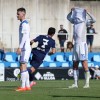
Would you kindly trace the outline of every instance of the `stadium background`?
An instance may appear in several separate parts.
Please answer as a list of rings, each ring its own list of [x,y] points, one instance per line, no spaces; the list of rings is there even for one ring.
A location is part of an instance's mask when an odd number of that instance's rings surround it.
[[[67,21],[66,17],[71,8],[75,6],[79,6],[83,7],[88,10],[91,14],[93,14],[96,19],[96,22],[94,26],[98,34],[99,35],[95,35],[94,43],[93,47],[95,48],[99,48],[99,41],[98,43],[100,36],[99,34],[100,30],[99,26],[100,24],[100,15],[99,11],[100,7],[100,2],[98,1],[90,1],[92,0],[87,1],[83,1],[77,0],[79,1],[61,0],[0,0],[0,37],[6,48],[7,49],[13,48],[10,50],[13,51],[15,50],[13,49],[18,47],[18,42],[15,41],[18,41],[18,30],[19,22],[16,17],[16,9],[20,7],[25,7],[27,11],[27,17],[25,17],[29,20],[31,28],[31,38],[33,38],[38,34],[46,34],[48,28],[51,26],[55,27],[58,33],[60,23],[61,24],[63,24],[65,29],[67,29],[67,30],[69,34],[69,40],[73,39],[72,38],[72,25]],[[59,44],[55,34],[55,37],[54,37],[56,41],[56,47],[59,48]]]
[[[47,31],[50,26],[55,27],[57,31],[58,32],[60,24],[63,24],[65,29],[67,29],[69,36],[69,40],[72,40],[73,27],[72,26],[67,20],[66,17],[72,7],[78,6],[83,7],[89,11],[96,19],[95,27],[96,31],[98,34],[96,35],[95,36],[94,43],[94,47],[93,45],[95,51],[99,51],[100,46],[99,41],[100,35],[99,35],[100,30],[99,26],[100,22],[100,15],[99,11],[100,7],[100,2],[98,1],[80,1],[60,0],[0,0],[0,37],[5,46],[5,49],[8,51],[15,51],[15,50],[18,46],[18,32],[19,22],[16,17],[16,12],[17,8],[21,7],[25,7],[27,11],[27,15],[26,17],[30,24],[31,28],[31,36],[30,34],[31,39],[41,34],[46,34]],[[46,77],[46,80],[63,79],[72,78],[72,60],[70,55],[72,55],[71,53],[67,54],[66,52],[64,53],[58,53],[54,55],[62,55],[62,57],[65,57],[66,54],[68,58],[67,62],[63,62],[63,59],[61,57],[59,60],[61,65],[57,65],[60,63],[58,61],[56,64],[52,63],[50,68],[43,68],[45,64],[37,71],[41,73],[36,73],[36,75],[37,75],[39,79],[44,79],[42,78]],[[10,52],[9,52],[5,55],[7,55],[8,62],[0,62],[0,65],[1,68],[0,69],[2,73],[0,73],[0,80],[13,81],[17,80],[16,74],[18,71],[18,69],[14,68],[10,68],[13,67],[19,67],[18,59],[17,62],[12,62],[16,59],[15,58],[16,55]],[[100,53],[90,53],[90,59],[93,58],[93,62],[87,62],[89,63],[89,67],[96,65],[96,64],[100,65]],[[80,78],[84,78],[84,74],[82,69],[82,65],[80,63]],[[57,32],[56,34],[54,37],[54,38],[56,41],[56,48],[59,48],[59,45],[57,37]],[[4,69],[2,66],[3,64],[1,64],[1,63],[4,63]],[[11,55],[11,56],[9,59],[9,55]],[[62,69],[62,65],[64,65],[64,66]],[[28,66],[29,67],[30,67],[29,63]],[[47,61],[49,59],[48,57]],[[93,56],[96,55],[95,57]],[[68,68],[70,67],[71,69]],[[10,62],[9,60],[10,58]]]

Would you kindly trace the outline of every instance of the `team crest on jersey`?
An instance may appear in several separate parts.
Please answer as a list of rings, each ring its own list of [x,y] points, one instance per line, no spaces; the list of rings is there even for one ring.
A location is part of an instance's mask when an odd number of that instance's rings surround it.
[[[81,54],[80,57],[81,55],[81,59],[85,59],[86,58],[85,54]]]

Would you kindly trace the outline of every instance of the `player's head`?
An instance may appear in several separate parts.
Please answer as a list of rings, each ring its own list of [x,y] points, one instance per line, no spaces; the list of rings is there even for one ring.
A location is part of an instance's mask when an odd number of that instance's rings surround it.
[[[90,27],[93,28],[93,24],[92,23]]]
[[[63,29],[63,25],[61,23],[60,28],[61,29]]]
[[[51,26],[48,30],[48,35],[50,35],[52,37],[55,33],[56,29],[52,27]]]
[[[22,7],[23,8],[18,8],[17,11],[17,19],[21,21],[25,18],[26,10],[26,9]]]

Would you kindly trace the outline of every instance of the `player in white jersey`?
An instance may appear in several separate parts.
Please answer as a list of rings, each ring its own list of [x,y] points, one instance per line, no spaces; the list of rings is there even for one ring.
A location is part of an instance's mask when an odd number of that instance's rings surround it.
[[[87,23],[86,17],[87,13],[85,9],[83,8],[73,8],[69,14],[68,14],[67,18],[73,25],[73,34],[74,42],[73,57],[73,71],[74,79],[74,83],[71,87],[70,85],[69,88],[78,88],[78,78],[79,74],[78,69],[79,62],[81,61],[83,67],[85,72],[85,84],[83,88],[89,88],[89,84],[90,72],[89,72],[87,60],[88,60],[88,49],[86,41],[86,21]]]
[[[19,86],[18,90],[17,88],[16,91],[22,91],[31,90],[29,82],[29,75],[27,69],[27,65],[30,55],[31,51],[30,42],[30,36],[29,38],[30,32],[30,28],[29,24],[25,18],[26,12],[25,8],[21,8],[17,9],[17,17],[19,21],[20,19],[21,24],[20,22],[19,31],[19,46],[17,50],[17,54],[21,55],[20,56],[20,63],[21,77],[22,84],[20,88]]]

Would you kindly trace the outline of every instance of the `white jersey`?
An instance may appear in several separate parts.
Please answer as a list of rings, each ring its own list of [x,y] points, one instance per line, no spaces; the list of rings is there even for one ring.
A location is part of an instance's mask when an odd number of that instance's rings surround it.
[[[19,30],[19,46],[22,50],[26,50],[26,48],[30,47],[30,36],[29,38],[30,34],[30,28],[29,23],[25,20],[24,20],[20,23]]]
[[[74,24],[73,29],[73,36],[75,43],[81,43],[82,42],[86,43],[86,23],[84,22],[78,24]]]
[[[30,40],[30,36],[29,38],[30,34],[30,28],[29,23],[25,20],[20,23],[19,32],[19,46],[21,49],[22,50],[20,58],[20,62],[23,63],[27,63],[29,59],[31,51]]]
[[[67,15],[67,19],[73,24],[74,24],[73,36],[74,38],[75,43],[86,42],[86,24],[87,26],[90,25],[92,23],[96,22],[95,21],[94,17],[90,14],[86,12],[87,11],[83,8],[75,7],[77,8],[72,9],[70,13]]]

